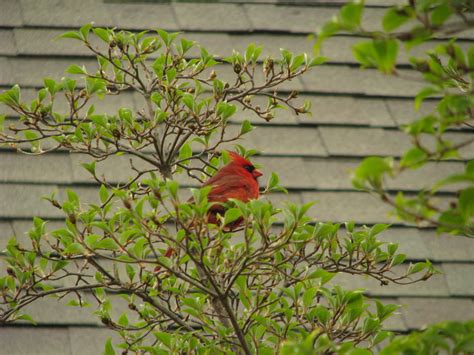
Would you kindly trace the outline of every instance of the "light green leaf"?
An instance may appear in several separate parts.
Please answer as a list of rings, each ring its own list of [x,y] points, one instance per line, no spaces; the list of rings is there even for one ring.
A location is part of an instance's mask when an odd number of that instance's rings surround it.
[[[116,354],[113,348],[112,341],[112,339],[110,338],[108,338],[105,345],[104,355],[114,355]]]

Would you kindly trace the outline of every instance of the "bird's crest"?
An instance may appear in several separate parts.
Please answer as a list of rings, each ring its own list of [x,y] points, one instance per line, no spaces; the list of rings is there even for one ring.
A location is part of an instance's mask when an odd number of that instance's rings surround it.
[[[252,165],[252,163],[237,153],[236,152],[228,151],[229,156],[231,157],[232,161],[238,164],[243,166],[248,165]]]

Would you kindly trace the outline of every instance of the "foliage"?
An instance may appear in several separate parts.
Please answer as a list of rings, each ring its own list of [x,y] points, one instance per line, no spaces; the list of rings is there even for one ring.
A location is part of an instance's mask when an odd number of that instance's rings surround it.
[[[425,99],[430,98],[436,102],[436,107],[432,112],[401,127],[411,139],[412,147],[398,160],[370,156],[354,171],[353,186],[376,194],[385,202],[393,206],[398,217],[404,221],[437,228],[438,232],[447,232],[474,238],[474,161],[466,162],[464,173],[449,175],[431,186],[426,186],[417,196],[409,196],[400,191],[395,197],[387,191],[386,179],[395,177],[410,169],[418,169],[430,162],[451,159],[462,159],[463,150],[474,143],[473,134],[465,134],[461,141],[453,142],[450,132],[463,127],[473,129],[474,111],[474,46],[463,49],[452,36],[474,27],[474,3],[470,1],[444,0],[411,0],[406,5],[388,8],[381,22],[382,30],[372,31],[365,30],[361,20],[364,12],[364,2],[350,3],[341,9],[339,15],[322,27],[314,48],[318,53],[324,41],[338,32],[347,32],[369,37],[353,46],[354,57],[365,68],[373,67],[388,75],[403,78],[407,76],[397,68],[399,49],[403,45],[407,52],[413,47],[424,43],[433,38],[449,38],[442,42],[438,41],[422,58],[411,57],[410,61],[414,73],[408,79],[424,82],[426,86],[417,95],[414,101],[415,108],[419,109]],[[440,196],[440,188],[450,185],[456,191],[446,204]]]
[[[474,350],[474,322],[470,321],[465,323],[453,322],[446,322],[433,325],[422,331],[414,331],[407,335],[400,335],[398,336],[388,335],[390,342],[382,346],[379,352],[380,355],[408,354],[427,355],[443,353],[464,355],[471,354]],[[335,343],[323,335],[319,335],[315,332],[305,338],[303,342],[299,342],[289,341],[283,344],[281,354],[283,355],[298,354],[313,354],[315,348],[317,353],[329,352],[343,355],[347,354],[368,355],[373,353],[363,348],[355,348]]]
[[[471,354],[474,350],[474,321],[464,322],[466,323],[452,322],[448,322],[437,324],[430,326],[425,330],[421,332],[413,332],[408,335],[395,337],[390,344],[384,347],[380,353],[381,355],[400,354],[415,354],[425,355],[438,353],[463,354]]]
[[[235,53],[221,60],[177,34],[159,30],[156,34],[118,31],[86,25],[79,30],[65,33],[62,37],[80,41],[97,57],[97,69],[71,65],[66,72],[80,77],[79,81],[67,77],[58,82],[48,78],[31,103],[24,103],[18,85],[1,94],[0,101],[19,115],[19,120],[1,130],[0,141],[24,153],[41,154],[59,149],[90,155],[94,160],[83,166],[100,185],[98,204],[85,204],[74,191],[68,190],[63,201],[51,195],[47,199],[64,214],[64,227],[50,230],[46,221],[36,217],[29,233],[30,245],[22,245],[14,237],[8,242],[6,253],[7,273],[0,278],[0,321],[4,323],[20,320],[34,321],[26,312],[28,304],[51,295],[74,307],[94,307],[94,313],[104,325],[118,333],[122,340],[117,346],[125,352],[174,353],[248,353],[273,354],[287,341],[301,341],[311,334],[317,346],[332,342],[349,349],[359,344],[371,348],[390,335],[382,329],[384,321],[396,311],[396,306],[367,300],[362,290],[346,291],[330,281],[339,274],[361,275],[375,279],[382,284],[403,284],[426,280],[436,271],[428,261],[400,268],[406,256],[397,252],[397,245],[382,243],[377,238],[388,225],[356,228],[349,222],[343,231],[339,224],[313,222],[307,214],[311,204],[276,207],[265,199],[248,202],[229,201],[220,224],[208,224],[206,215],[211,205],[207,198],[210,189],[191,189],[192,198],[188,199],[173,177],[185,173],[201,182],[227,161],[228,153],[216,154],[221,145],[232,143],[253,129],[247,120],[236,133],[229,132],[229,121],[239,109],[252,112],[266,121],[273,119],[277,108],[287,107],[298,114],[309,112],[309,105],[293,106],[296,91],[282,97],[276,90],[285,82],[303,74],[311,67],[324,61],[320,58],[312,59],[283,50],[281,58],[259,60],[261,48],[251,44],[244,54]],[[116,154],[135,158],[147,165],[140,167],[132,162],[129,169],[135,174],[128,182],[114,185],[97,173],[97,165]],[[136,110],[122,106],[112,115],[96,113],[93,101],[132,91],[142,98],[144,107]],[[276,174],[272,174],[265,192],[282,191]],[[244,221],[240,230],[230,231],[225,225],[240,218]],[[111,339],[105,343],[105,354],[115,353]],[[68,105],[65,113],[56,109],[61,99]],[[249,156],[256,152],[236,146],[240,153]],[[168,259],[164,252],[170,246],[176,255]],[[268,101],[264,108],[255,102],[262,97]],[[232,79],[221,79],[224,71],[231,72]]]

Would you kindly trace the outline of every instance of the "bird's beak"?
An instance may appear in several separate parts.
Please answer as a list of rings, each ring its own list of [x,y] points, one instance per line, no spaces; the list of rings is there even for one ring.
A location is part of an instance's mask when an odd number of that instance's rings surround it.
[[[257,178],[263,175],[263,173],[256,169],[254,171],[253,169],[252,175],[256,178]]]

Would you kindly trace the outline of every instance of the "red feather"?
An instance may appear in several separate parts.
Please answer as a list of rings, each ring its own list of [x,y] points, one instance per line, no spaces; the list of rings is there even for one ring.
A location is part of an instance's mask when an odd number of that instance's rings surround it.
[[[259,187],[257,179],[263,174],[256,169],[251,162],[234,152],[229,152],[232,161],[222,168],[211,178],[204,183],[203,186],[212,186],[208,196],[208,201],[224,203],[230,199],[234,199],[246,202],[259,197]],[[222,205],[216,204],[209,210],[207,219],[208,223],[217,224],[218,222],[217,214],[224,215],[225,209]],[[242,218],[226,226],[229,230],[236,229],[242,222]],[[166,257],[170,257],[173,253],[173,249],[169,247],[165,254]],[[160,267],[156,267],[155,271],[159,271]]]

